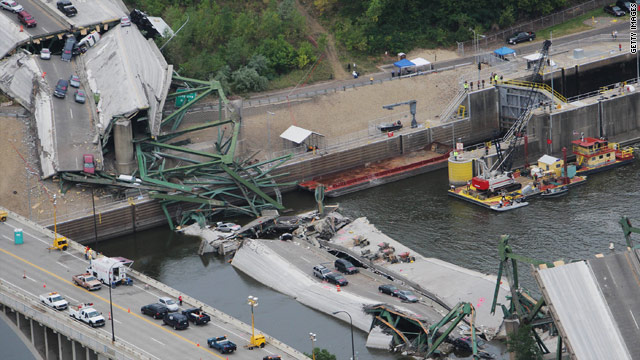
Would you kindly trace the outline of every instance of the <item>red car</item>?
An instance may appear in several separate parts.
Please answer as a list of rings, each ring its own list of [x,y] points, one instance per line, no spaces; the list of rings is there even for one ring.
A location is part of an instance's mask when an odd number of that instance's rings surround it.
[[[94,174],[95,170],[94,159],[92,154],[84,154],[83,157],[84,164],[83,166],[83,170],[85,173]]]
[[[18,12],[18,18],[20,22],[28,27],[36,27],[37,23],[35,19],[26,11],[22,11]]]

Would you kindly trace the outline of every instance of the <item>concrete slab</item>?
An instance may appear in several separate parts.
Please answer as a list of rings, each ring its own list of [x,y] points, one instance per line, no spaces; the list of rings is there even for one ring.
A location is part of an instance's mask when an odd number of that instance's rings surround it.
[[[13,19],[4,14],[0,16],[0,58],[4,57],[15,48],[18,43],[25,41],[29,39],[29,35],[25,32],[20,32],[20,27],[18,23]],[[2,12],[5,13],[4,9]]]
[[[369,250],[373,253],[379,252],[378,244],[386,242],[395,249],[395,255],[407,252],[416,259],[412,262],[401,262],[393,264],[383,259],[373,260],[372,264],[391,274],[395,277],[416,284],[435,296],[451,308],[461,301],[472,303],[476,309],[476,325],[490,337],[497,335],[501,329],[503,320],[500,311],[491,316],[490,309],[497,280],[495,276],[484,274],[433,258],[428,258],[401,244],[381,232],[365,218],[359,218],[338,231],[335,236],[331,238],[330,243],[335,244],[361,257],[363,250]],[[354,247],[354,236],[361,236],[369,240],[370,244],[363,247]],[[499,296],[499,303],[507,304],[508,287],[503,285],[500,289]]]
[[[61,11],[57,9],[56,0],[33,0],[38,2],[43,8],[47,8],[49,13],[55,14],[58,18],[63,20],[77,28],[82,27],[110,22],[115,20],[119,20],[122,16],[128,15],[121,1],[117,0],[81,0],[71,1],[78,12],[76,16],[72,17],[65,16]]]
[[[596,278],[586,262],[577,262],[553,268],[537,270],[537,278],[553,317],[571,353],[575,359],[632,359],[617,325],[605,298],[603,291],[611,291],[607,289],[600,289]]]
[[[33,90],[33,80],[40,72],[35,60],[24,52],[20,51],[4,61],[0,63],[0,89],[6,93],[27,109],[31,109],[31,98]]]
[[[100,94],[100,101],[96,107],[99,114],[99,124],[101,135],[107,129],[111,120],[115,116],[133,116],[137,111],[149,109],[149,119],[155,118],[162,100],[167,91],[167,78],[171,78],[171,69],[157,50],[155,43],[144,38],[135,26],[129,27],[117,27],[112,29],[94,46],[83,56],[91,92]]]

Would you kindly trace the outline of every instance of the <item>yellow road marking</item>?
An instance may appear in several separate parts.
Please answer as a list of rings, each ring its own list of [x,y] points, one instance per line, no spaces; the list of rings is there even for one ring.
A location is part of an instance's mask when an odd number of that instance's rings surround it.
[[[130,312],[130,308],[125,309],[125,308],[112,302],[113,306],[142,320],[176,337],[197,347],[198,347],[222,360],[227,360],[223,357],[210,350],[204,346],[198,346],[199,344],[188,339],[148,319],[136,313]],[[76,285],[71,281],[65,279],[29,261],[14,254],[7,250],[0,248],[0,251],[33,267],[61,281],[76,287]],[[110,304],[109,300],[98,295],[83,288],[80,289],[108,304]]]

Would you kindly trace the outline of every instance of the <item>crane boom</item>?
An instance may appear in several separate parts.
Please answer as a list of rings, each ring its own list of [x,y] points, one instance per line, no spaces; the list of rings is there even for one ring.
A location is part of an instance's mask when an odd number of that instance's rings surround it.
[[[416,113],[416,107],[417,101],[415,100],[408,100],[410,101],[401,102],[387,105],[383,105],[383,108],[388,110],[392,110],[394,107],[402,105],[409,105],[410,107],[410,112],[412,116],[411,128],[417,128],[418,125],[415,117]]]

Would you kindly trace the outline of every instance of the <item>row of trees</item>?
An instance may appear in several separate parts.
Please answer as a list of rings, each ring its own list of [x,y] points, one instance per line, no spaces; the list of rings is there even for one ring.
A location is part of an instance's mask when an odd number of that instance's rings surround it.
[[[408,51],[417,47],[431,47],[455,44],[455,42],[469,40],[472,35],[471,28],[480,33],[493,28],[502,28],[510,26],[523,19],[546,15],[566,5],[569,0],[522,0],[518,1],[488,0],[461,1],[451,0],[363,0],[359,1],[347,0],[306,0],[327,23],[331,24],[337,40],[348,50],[371,54],[387,51],[393,52]]]
[[[226,91],[235,92],[261,91],[266,89],[269,81],[275,77],[288,73],[293,70],[306,68],[315,62],[322,50],[313,44],[308,36],[305,18],[296,9],[294,0],[267,0],[263,1],[241,0],[128,0],[127,5],[131,8],[137,8],[152,16],[161,16],[175,31],[186,22],[185,26],[169,43],[162,51],[169,62],[175,65],[180,75],[204,79],[215,78],[223,83]],[[168,39],[158,39],[158,45],[163,44]]]

